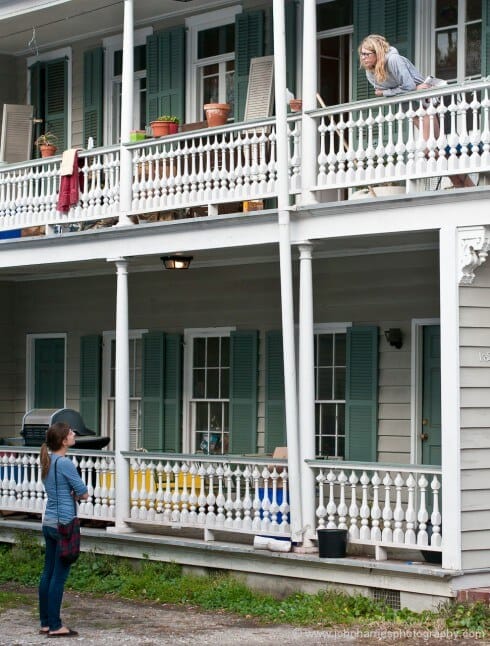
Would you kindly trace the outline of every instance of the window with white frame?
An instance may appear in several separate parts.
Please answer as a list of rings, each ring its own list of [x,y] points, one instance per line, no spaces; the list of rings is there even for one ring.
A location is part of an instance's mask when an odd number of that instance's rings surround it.
[[[230,104],[231,108],[230,114],[233,114],[235,75],[235,15],[241,11],[241,7],[233,7],[210,13],[203,17],[202,15],[190,18],[185,22],[189,32],[188,45],[188,78],[190,79],[187,110],[190,119],[199,120],[204,119],[203,104],[217,102]]]
[[[191,452],[199,452],[215,454],[227,453],[229,444],[230,358],[230,329],[216,329],[209,331],[187,331],[185,348],[187,369],[184,384],[184,390],[187,396],[187,405],[188,419],[184,414],[184,430],[189,427],[190,435],[187,442]]]
[[[122,61],[123,57],[122,44],[122,36],[116,36],[104,40],[106,54],[105,59],[105,141],[109,144],[119,143],[120,139],[121,107],[122,81]],[[146,80],[147,76],[146,67],[146,37],[152,33],[152,29],[144,29],[134,32],[134,79],[133,94],[134,98],[133,113],[133,130],[144,130],[146,126],[146,109],[147,89]]]
[[[345,401],[346,373],[346,333],[345,328],[320,331],[316,331],[314,335],[315,404],[315,454],[319,457],[345,457]]]
[[[435,75],[448,81],[456,81],[461,82],[465,80],[480,78],[482,73],[482,0],[434,0],[434,41],[433,50]]]
[[[142,337],[143,331],[129,331],[129,384],[130,406],[130,451],[141,447],[141,407],[142,385]],[[102,404],[102,419],[103,435],[110,436],[114,447],[115,433],[115,367],[116,347],[115,332],[104,333],[103,354],[103,365],[102,388],[103,393]]]

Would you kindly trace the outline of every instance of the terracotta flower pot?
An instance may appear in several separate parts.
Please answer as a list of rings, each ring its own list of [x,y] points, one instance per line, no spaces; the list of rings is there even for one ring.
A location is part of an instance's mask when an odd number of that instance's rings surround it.
[[[42,158],[50,157],[55,155],[57,150],[57,147],[51,144],[41,144],[43,145],[39,145],[39,147],[40,153]]]
[[[291,99],[289,103],[290,108],[292,112],[301,112],[302,110],[302,100],[300,99]]]
[[[164,136],[170,134],[175,134],[178,130],[178,124],[173,122],[165,121],[160,121],[152,121],[150,125],[151,125],[153,136],[156,137]]]
[[[206,114],[206,118],[208,127],[214,127],[226,124],[229,115],[230,109],[230,105],[226,103],[211,103],[204,105],[204,110]]]

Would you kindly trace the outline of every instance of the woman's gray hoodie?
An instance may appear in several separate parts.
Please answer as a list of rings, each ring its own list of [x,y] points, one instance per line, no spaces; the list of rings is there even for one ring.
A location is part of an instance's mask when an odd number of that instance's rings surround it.
[[[387,77],[385,81],[381,82],[375,81],[373,70],[366,70],[366,76],[368,80],[374,88],[383,90],[383,95],[388,97],[407,92],[415,91],[417,86],[424,82],[424,78],[411,61],[405,57],[400,55],[398,51],[395,47],[390,46],[386,56],[385,62]]]

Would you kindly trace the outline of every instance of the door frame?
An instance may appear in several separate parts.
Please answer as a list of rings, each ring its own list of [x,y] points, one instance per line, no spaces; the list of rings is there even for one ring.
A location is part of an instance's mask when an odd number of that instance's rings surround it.
[[[423,328],[427,326],[436,325],[440,325],[440,318],[422,318],[420,319],[412,319],[411,324],[411,338],[412,342],[411,361],[411,385],[410,408],[410,464],[422,464],[422,444],[419,433],[422,417],[422,401],[423,397],[422,388],[423,366]]]
[[[346,62],[348,69],[348,78],[347,91],[349,96],[345,98],[345,102],[349,102],[352,100],[353,82],[353,70],[354,58],[355,58],[353,49],[354,43],[353,44],[354,26],[352,25],[345,26],[328,30],[318,31],[317,36],[316,48],[317,50],[317,78],[320,79],[320,59],[319,44],[322,39],[332,38],[342,36],[349,36],[351,41],[350,56],[349,61]]]
[[[25,400],[26,412],[32,409],[34,405],[35,381],[35,342],[37,339],[62,338],[64,342],[64,404],[66,407],[66,397],[67,385],[66,381],[67,369],[67,333],[42,333],[40,334],[26,334],[26,391]]]

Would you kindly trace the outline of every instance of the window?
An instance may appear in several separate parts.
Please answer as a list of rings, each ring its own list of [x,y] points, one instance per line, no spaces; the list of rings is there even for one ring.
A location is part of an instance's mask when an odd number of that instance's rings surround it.
[[[230,367],[230,329],[219,328],[207,331],[194,330],[186,332],[186,339],[185,343],[186,355],[185,359],[187,368],[184,383],[184,392],[187,396],[187,421],[184,409],[184,443],[188,445],[191,452],[197,452],[221,454],[228,452],[229,440]],[[185,437],[187,428],[190,428],[190,438]]]
[[[346,375],[346,331],[332,331],[315,333],[314,337],[315,403],[315,434],[316,444],[315,455],[323,457],[344,457],[345,451],[345,397]]]
[[[118,36],[104,40],[104,45],[106,49],[106,62],[105,135],[105,139],[108,144],[118,144],[120,140],[121,106],[122,78],[122,37]],[[146,94],[147,90],[146,77],[146,36],[152,33],[152,29],[145,29],[134,32],[134,83],[133,130],[144,130],[146,126]]]
[[[130,451],[141,447],[141,404],[142,382],[142,337],[143,331],[131,331],[129,342],[129,384],[130,406]],[[102,390],[103,394],[102,409],[102,422],[103,430],[102,435],[110,436],[114,447],[115,429],[115,358],[116,348],[115,333],[104,333],[103,356],[103,377]]]
[[[457,81],[461,82],[468,79],[480,78],[482,74],[482,0],[435,0],[435,32],[434,39],[435,75],[449,81]]]
[[[200,15],[189,19],[185,22],[189,30],[188,47],[188,59],[189,63],[188,76],[190,80],[187,110],[190,120],[204,120],[203,104],[214,102],[228,103],[232,106],[229,114],[233,114],[235,78],[235,15],[241,11],[240,6],[211,13],[204,17]]]

